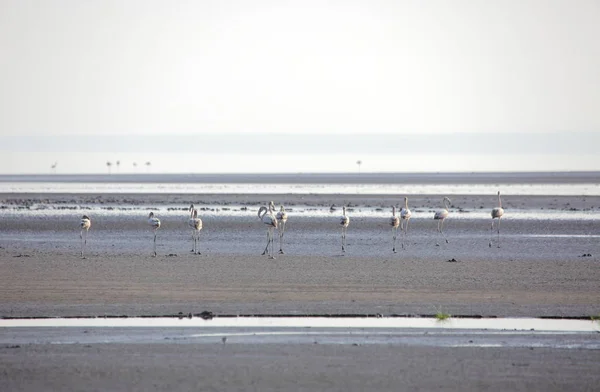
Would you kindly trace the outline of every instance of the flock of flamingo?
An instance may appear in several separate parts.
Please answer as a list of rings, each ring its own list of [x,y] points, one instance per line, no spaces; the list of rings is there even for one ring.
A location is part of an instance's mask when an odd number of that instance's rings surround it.
[[[283,247],[283,239],[288,216],[283,205],[280,206],[280,211],[275,214],[275,205],[272,200],[267,207],[261,206],[258,211],[258,217],[267,227],[267,243],[262,255],[267,255],[271,259],[275,259],[274,252],[274,231],[278,230],[280,248],[278,254],[284,254]],[[404,239],[407,235],[408,224],[412,214],[408,206],[408,198],[404,196],[404,205],[400,211],[400,216],[396,216],[396,207],[392,206],[392,215],[389,219],[389,224],[392,228],[393,253],[397,253],[396,246],[398,227],[403,234],[402,249],[406,248]],[[198,250],[199,233],[202,228],[202,220],[198,217],[198,213],[193,204],[189,207],[190,215],[188,225],[192,230],[193,247],[191,251],[195,254],[201,254]],[[438,220],[437,230],[447,244],[449,242],[443,230],[444,221],[448,217],[451,201],[448,197],[444,197],[442,202],[444,207],[434,213],[434,220]],[[498,206],[492,209],[491,214],[492,220],[489,247],[492,247],[492,240],[494,228],[494,220],[498,218],[497,229],[497,246],[500,247],[500,221],[504,213],[500,196],[498,191]],[[91,219],[84,214],[80,221],[81,257],[85,259],[84,252],[87,241],[87,235],[91,225]],[[346,252],[346,233],[351,219],[346,213],[346,207],[343,205],[343,213],[339,220],[341,227],[341,247],[342,253]],[[153,256],[156,257],[156,244],[157,232],[161,225],[161,221],[150,212],[148,218],[148,224],[152,229],[154,234],[153,243]]]

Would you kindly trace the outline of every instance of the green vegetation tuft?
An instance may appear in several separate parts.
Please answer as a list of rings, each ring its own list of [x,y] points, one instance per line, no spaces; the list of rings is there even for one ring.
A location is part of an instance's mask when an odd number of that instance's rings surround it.
[[[440,310],[435,315],[436,320],[439,321],[444,321],[449,319],[450,317],[451,319],[451,315]]]

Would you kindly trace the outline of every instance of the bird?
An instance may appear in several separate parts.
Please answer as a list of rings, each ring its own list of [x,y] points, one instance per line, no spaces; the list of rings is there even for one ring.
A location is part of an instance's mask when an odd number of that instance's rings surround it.
[[[287,213],[283,205],[280,206],[280,211],[278,212],[276,216],[280,242],[280,247],[279,254],[284,254],[284,252],[282,248],[283,238],[285,230],[285,227],[288,217]]]
[[[86,215],[83,215],[80,221],[80,225],[81,231],[80,230],[81,248],[81,258],[85,260],[84,254],[84,250],[85,246],[87,243],[87,235],[89,230],[91,226],[91,222],[90,218]],[[84,233],[84,229],[85,231],[85,236]]]
[[[198,213],[193,204],[192,203],[189,209],[190,211],[190,217],[188,221],[188,225],[192,230],[192,238],[194,242],[193,249],[190,251],[196,254],[201,254],[197,248],[197,243],[199,240],[199,233],[202,228],[202,220],[198,217]]]
[[[268,254],[270,259],[276,259],[273,255],[273,235],[274,231],[278,226],[276,217],[272,214],[275,208],[273,202],[271,201],[268,206],[269,207],[261,206],[258,211],[258,216],[261,221],[268,226],[267,231],[267,244],[264,251],[262,255]],[[271,250],[269,253],[269,245],[271,245]]]
[[[492,239],[494,224],[494,219],[498,219],[497,229],[498,237],[498,243],[497,247],[500,248],[500,221],[504,213],[504,209],[502,207],[501,199],[500,195],[500,191],[498,191],[498,206],[492,209],[491,213],[492,219],[492,221],[490,233],[490,238],[489,247],[492,247]]]
[[[404,198],[405,204],[403,208],[402,208],[400,212],[401,224],[400,228],[404,233],[402,244],[402,248],[405,249],[404,240],[407,235],[408,224],[412,214],[409,208],[408,207],[408,198],[406,197]],[[406,221],[406,224],[404,224],[404,221]]]
[[[148,223],[152,228],[154,232],[154,249],[153,247],[154,252],[153,257],[156,257],[157,254],[156,249],[156,242],[157,230],[160,228],[161,224],[160,220],[158,218],[154,217],[154,213],[150,211],[148,218]]]
[[[346,241],[346,236],[347,228],[349,225],[350,220],[349,216],[346,215],[346,208],[347,207],[343,206],[343,214],[340,218],[340,223],[342,227],[342,253],[345,253]]]
[[[438,225],[437,231],[442,234],[444,238],[446,243],[450,243],[449,242],[445,235],[443,231],[443,228],[444,220],[448,217],[449,213],[448,209],[449,209],[451,201],[448,197],[444,197],[443,202],[444,208],[435,212],[434,216],[434,220],[439,220]],[[436,246],[439,246],[439,243],[436,242]]]
[[[396,249],[395,247],[397,236],[397,234],[398,228],[400,224],[400,220],[398,216],[396,214],[396,207],[392,205],[392,217],[390,217],[389,222],[389,223],[392,227],[393,245],[393,253],[396,253]]]

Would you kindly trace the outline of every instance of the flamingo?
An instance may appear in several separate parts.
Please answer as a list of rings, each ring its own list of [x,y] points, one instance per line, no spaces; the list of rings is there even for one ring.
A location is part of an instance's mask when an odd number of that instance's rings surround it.
[[[406,196],[404,199],[405,203],[404,207],[401,209],[400,213],[401,223],[400,228],[404,233],[402,244],[402,249],[405,249],[404,240],[407,235],[408,224],[412,214],[409,208],[408,207],[408,199]],[[404,221],[406,221],[406,224],[404,224]]]
[[[161,224],[160,220],[158,218],[154,217],[154,213],[150,211],[148,218],[148,223],[152,228],[154,232],[154,249],[153,247],[154,252],[153,257],[156,257],[157,254],[156,249],[156,244],[157,230],[160,228]]]
[[[399,218],[396,214],[396,207],[392,205],[392,217],[390,217],[389,222],[389,223],[392,227],[393,243],[393,252],[396,253],[396,249],[395,246],[397,237],[397,233],[400,222]]]
[[[445,235],[443,231],[443,225],[446,218],[448,217],[449,213],[448,208],[449,210],[451,201],[448,197],[444,197],[443,202],[444,208],[435,212],[434,216],[434,220],[439,220],[438,225],[437,231],[442,234],[447,244],[449,242]],[[436,242],[436,246],[439,246],[439,243]]]
[[[288,217],[287,213],[283,205],[280,206],[280,211],[278,212],[276,216],[278,227],[280,243],[280,247],[279,254],[284,254],[282,247],[283,240],[283,236],[285,231],[285,227]]]
[[[503,210],[500,195],[500,191],[498,191],[498,206],[492,209],[491,213],[492,219],[491,229],[490,234],[490,238],[489,247],[492,247],[492,239],[494,224],[494,219],[498,219],[497,229],[498,237],[498,243],[497,247],[500,248],[500,220],[504,213],[504,208]]]
[[[273,255],[273,233],[276,228],[277,230],[277,220],[273,213],[275,208],[273,202],[271,201],[268,208],[264,206],[261,206],[258,211],[258,216],[261,221],[268,226],[267,233],[267,244],[264,251],[262,255],[268,254],[270,259],[276,259]],[[271,252],[268,251],[269,243],[271,246]]]
[[[199,240],[199,233],[202,228],[202,220],[198,217],[198,213],[193,204],[189,207],[190,213],[190,217],[188,221],[188,225],[192,230],[192,236],[194,243],[193,248],[191,252],[197,254],[201,254],[197,249],[197,243]]]
[[[345,253],[346,240],[346,236],[347,228],[349,225],[350,220],[349,216],[346,215],[346,208],[347,207],[343,206],[343,214],[340,218],[340,223],[342,227],[342,252]]]
[[[80,230],[81,248],[81,258],[85,260],[84,254],[84,250],[85,246],[87,243],[87,235],[89,230],[91,226],[91,222],[90,218],[86,215],[83,215],[80,221],[80,225],[81,231]],[[84,233],[84,229],[85,231],[85,236]]]

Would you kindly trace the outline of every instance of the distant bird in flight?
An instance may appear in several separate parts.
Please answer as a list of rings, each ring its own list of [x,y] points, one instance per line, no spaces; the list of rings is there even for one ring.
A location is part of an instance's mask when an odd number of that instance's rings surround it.
[[[502,207],[501,199],[500,195],[500,191],[498,191],[498,206],[492,209],[491,213],[492,219],[491,229],[490,234],[490,238],[489,247],[492,247],[492,240],[494,224],[494,219],[498,219],[497,229],[498,237],[498,242],[497,247],[500,248],[500,221],[504,213],[504,209]]]
[[[409,208],[408,207],[408,198],[406,197],[404,198],[405,204],[405,206],[401,209],[400,213],[401,221],[401,226],[400,228],[404,233],[402,244],[402,247],[404,250],[405,246],[404,242],[406,235],[407,237],[408,224],[412,214]]]
[[[392,228],[393,244],[393,253],[396,253],[396,248],[395,248],[397,236],[398,228],[400,224],[400,220],[398,216],[396,214],[396,207],[392,205],[392,217],[390,217],[389,222]]]
[[[342,253],[345,253],[346,241],[346,236],[348,225],[349,227],[350,220],[349,216],[346,215],[346,206],[343,206],[343,214],[340,218],[340,223],[342,227],[342,238],[341,236],[342,242]]]
[[[160,220],[158,218],[154,217],[154,213],[150,211],[148,218],[148,224],[150,225],[154,232],[154,238],[153,257],[156,257],[157,254],[156,249],[156,244],[157,230],[160,228],[161,224]]]
[[[448,197],[444,197],[443,200],[444,208],[435,212],[434,217],[435,220],[439,220],[437,229],[438,233],[441,233],[447,244],[449,242],[445,235],[443,231],[443,225],[446,218],[448,217],[449,213],[448,209],[449,209],[451,201]],[[436,246],[439,246],[439,243],[436,242]]]
[[[279,254],[284,254],[284,252],[282,248],[284,232],[285,232],[285,228],[288,217],[287,213],[283,205],[280,206],[280,211],[278,212],[276,216],[280,242],[280,247]]]
[[[81,258],[85,259],[84,254],[84,250],[85,246],[87,243],[87,235],[89,230],[91,226],[91,222],[90,218],[86,215],[83,215],[80,221],[80,225],[81,231],[80,230],[81,248]]]
[[[193,247],[192,252],[196,254],[201,254],[197,248],[197,244],[199,241],[199,233],[202,228],[202,220],[198,217],[198,213],[193,204],[189,207],[190,213],[190,217],[188,221],[188,225],[192,230],[192,236],[194,243]]]
[[[268,210],[266,206],[261,206],[258,211],[258,216],[261,221],[268,226],[267,229],[267,244],[264,251],[262,255],[268,254],[270,259],[276,259],[273,255],[273,240],[274,230],[277,229],[277,220],[273,213],[275,208],[273,202],[271,201],[268,206]],[[271,245],[271,249],[269,253],[269,245]]]

